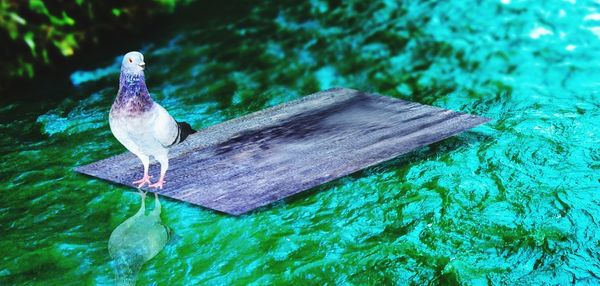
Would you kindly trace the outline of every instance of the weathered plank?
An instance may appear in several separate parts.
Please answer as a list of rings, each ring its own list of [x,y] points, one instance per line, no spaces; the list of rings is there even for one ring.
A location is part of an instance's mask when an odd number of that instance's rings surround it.
[[[169,197],[234,215],[239,215],[375,164],[388,160],[415,149],[451,136],[488,121],[486,118],[378,95],[365,93],[349,89],[338,88],[324,91],[307,96],[295,101],[280,105],[212,126],[196,133],[170,151],[170,168],[167,174],[167,182],[163,190],[147,189]],[[132,154],[127,153],[76,168],[79,172],[128,186],[143,173],[141,162]],[[156,179],[159,173],[159,166],[154,162],[149,170]]]

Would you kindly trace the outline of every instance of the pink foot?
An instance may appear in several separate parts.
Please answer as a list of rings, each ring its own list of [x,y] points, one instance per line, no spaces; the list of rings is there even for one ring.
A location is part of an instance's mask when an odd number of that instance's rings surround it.
[[[162,189],[164,184],[166,181],[162,178],[161,178],[155,183],[148,186],[152,188]]]
[[[149,184],[151,183],[150,180],[152,177],[148,175],[144,175],[144,177],[142,179],[132,182],[132,184],[138,184],[138,188],[140,188],[147,184]]]

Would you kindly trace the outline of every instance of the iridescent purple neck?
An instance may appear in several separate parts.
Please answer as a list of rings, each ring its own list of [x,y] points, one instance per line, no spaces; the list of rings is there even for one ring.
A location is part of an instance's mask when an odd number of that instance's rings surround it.
[[[138,114],[149,110],[153,106],[153,101],[149,94],[146,86],[143,72],[135,73],[122,69],[121,71],[119,83],[119,89],[117,97],[114,103],[114,107],[119,110],[132,114]]]

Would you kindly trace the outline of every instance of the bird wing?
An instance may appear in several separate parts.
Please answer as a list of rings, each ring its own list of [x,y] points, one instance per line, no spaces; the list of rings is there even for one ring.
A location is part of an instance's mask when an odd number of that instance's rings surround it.
[[[150,111],[155,113],[155,119],[153,128],[154,134],[154,138],[162,144],[165,148],[175,143],[178,137],[180,132],[179,127],[177,123],[173,118],[163,107],[156,103],[155,103],[152,111]]]

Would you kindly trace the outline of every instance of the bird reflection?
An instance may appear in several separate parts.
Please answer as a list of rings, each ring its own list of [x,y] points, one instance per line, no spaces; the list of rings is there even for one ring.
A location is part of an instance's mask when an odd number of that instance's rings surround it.
[[[146,193],[140,191],[141,199],[141,207],[134,215],[123,222],[113,231],[109,239],[108,249],[114,265],[116,273],[116,285],[135,285],[137,279],[137,275],[143,264],[151,259],[160,252],[171,238],[172,231],[161,222],[160,216],[161,210],[161,204],[155,192],[155,207],[147,216],[145,213],[145,201]]]

